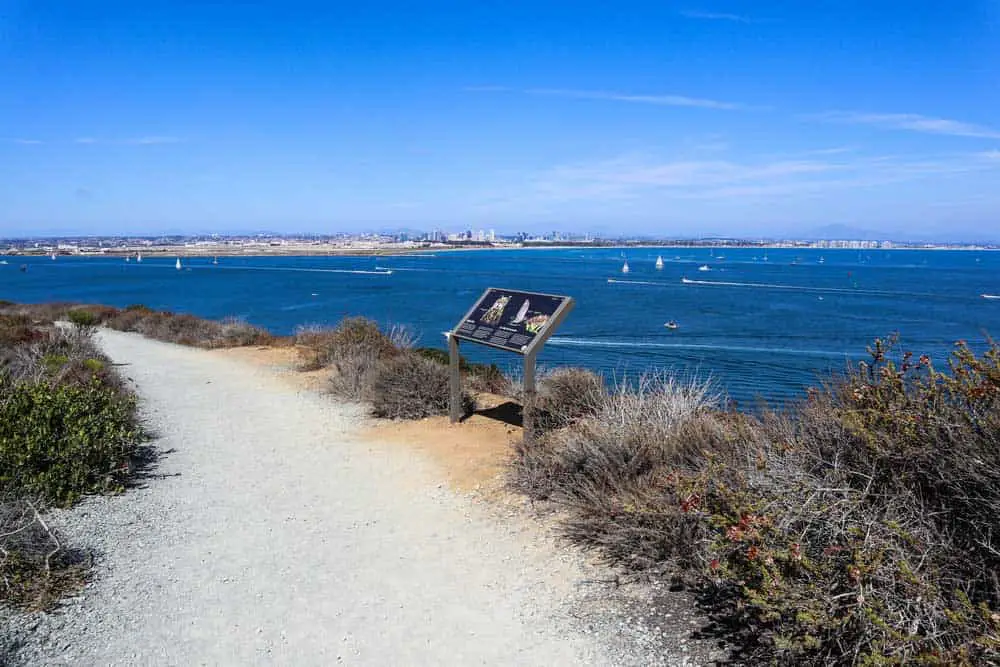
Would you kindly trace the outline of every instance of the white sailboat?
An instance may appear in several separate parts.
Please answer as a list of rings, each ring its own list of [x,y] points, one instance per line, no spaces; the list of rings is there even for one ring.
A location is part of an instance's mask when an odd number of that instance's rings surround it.
[[[182,266],[180,258],[177,258],[175,265],[175,267],[177,270],[181,270],[182,268]]]
[[[662,256],[658,256],[656,260],[655,266],[657,270],[662,270],[664,266],[664,262],[663,261]]]
[[[627,260],[625,260],[621,270],[622,273],[625,274],[629,273],[630,269]]]
[[[219,263],[218,257],[216,255],[213,260],[213,265],[218,265]]]
[[[51,260],[55,261],[57,257],[55,252],[52,252],[50,258],[51,256]]]
[[[707,265],[702,265],[698,267],[698,271],[706,272],[711,270],[709,266]]]
[[[142,257],[141,253],[137,253],[136,261],[137,263],[141,263],[142,261]]]

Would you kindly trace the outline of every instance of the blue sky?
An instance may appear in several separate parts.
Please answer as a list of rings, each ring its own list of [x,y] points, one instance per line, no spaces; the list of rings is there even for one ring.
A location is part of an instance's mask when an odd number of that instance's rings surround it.
[[[896,237],[1000,238],[1000,1],[875,0],[722,2],[717,0],[641,2],[257,2],[0,2],[0,234],[216,232],[259,230],[329,232],[403,227],[683,235],[789,235],[833,225],[879,230]]]

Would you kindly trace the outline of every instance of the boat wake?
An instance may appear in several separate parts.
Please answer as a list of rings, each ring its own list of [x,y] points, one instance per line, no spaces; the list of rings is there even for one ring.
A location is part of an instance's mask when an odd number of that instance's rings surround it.
[[[950,298],[940,294],[890,291],[886,290],[877,290],[858,288],[844,288],[798,285],[740,282],[695,280],[682,277],[681,282],[686,285],[718,287],[730,287],[768,289],[821,293],[857,294],[883,296],[915,296],[929,298]]]
[[[667,284],[663,282],[630,280],[612,279],[608,278],[607,283],[624,284],[650,285],[659,286],[666,286]]]
[[[771,347],[718,344],[641,342],[598,339],[591,339],[553,336],[546,344],[571,347],[635,348],[652,349],[700,350],[710,351],[719,350],[760,354],[772,354],[803,355],[833,358],[842,358],[856,356],[844,351],[805,349],[797,349],[785,347],[775,348]]]
[[[994,300],[1000,299],[1000,295],[987,294],[985,293],[980,295],[982,296],[981,297],[985,299],[989,299]]]
[[[389,269],[377,269],[373,270],[351,269],[337,269],[294,267],[274,267],[252,266],[220,266],[212,266],[213,270],[231,270],[238,271],[242,270],[265,271],[300,272],[325,273],[369,275],[391,275],[395,270]]]

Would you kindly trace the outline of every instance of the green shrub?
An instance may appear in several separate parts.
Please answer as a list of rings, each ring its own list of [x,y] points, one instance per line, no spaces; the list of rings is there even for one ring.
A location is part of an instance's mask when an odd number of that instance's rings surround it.
[[[81,329],[94,329],[99,323],[98,316],[90,310],[82,309],[74,309],[67,312],[67,318],[72,324]]]
[[[3,376],[0,380],[0,491],[11,491],[44,498],[48,502],[66,506],[83,494],[116,491],[122,488],[129,469],[129,462],[139,442],[140,432],[135,415],[135,400],[95,378],[85,385],[59,384],[54,385],[44,382],[15,382]]]
[[[407,352],[378,363],[373,381],[372,394],[373,414],[378,417],[398,419],[417,419],[449,412],[450,390],[450,375],[448,367],[412,352]],[[473,405],[471,397],[466,394],[463,398],[463,407],[466,412],[471,412]]]

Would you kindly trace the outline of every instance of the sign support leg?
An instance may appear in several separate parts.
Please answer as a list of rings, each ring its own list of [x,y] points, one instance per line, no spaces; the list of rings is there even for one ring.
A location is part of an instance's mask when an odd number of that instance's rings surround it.
[[[448,340],[450,367],[450,395],[449,410],[451,423],[456,423],[461,419],[462,407],[462,393],[460,369],[460,364],[459,343],[456,337],[452,335],[448,335]]]
[[[535,412],[536,396],[535,373],[535,355],[530,353],[524,356],[524,375],[523,379],[524,397],[524,402],[522,411],[523,439],[526,444],[533,444],[535,437]]]

